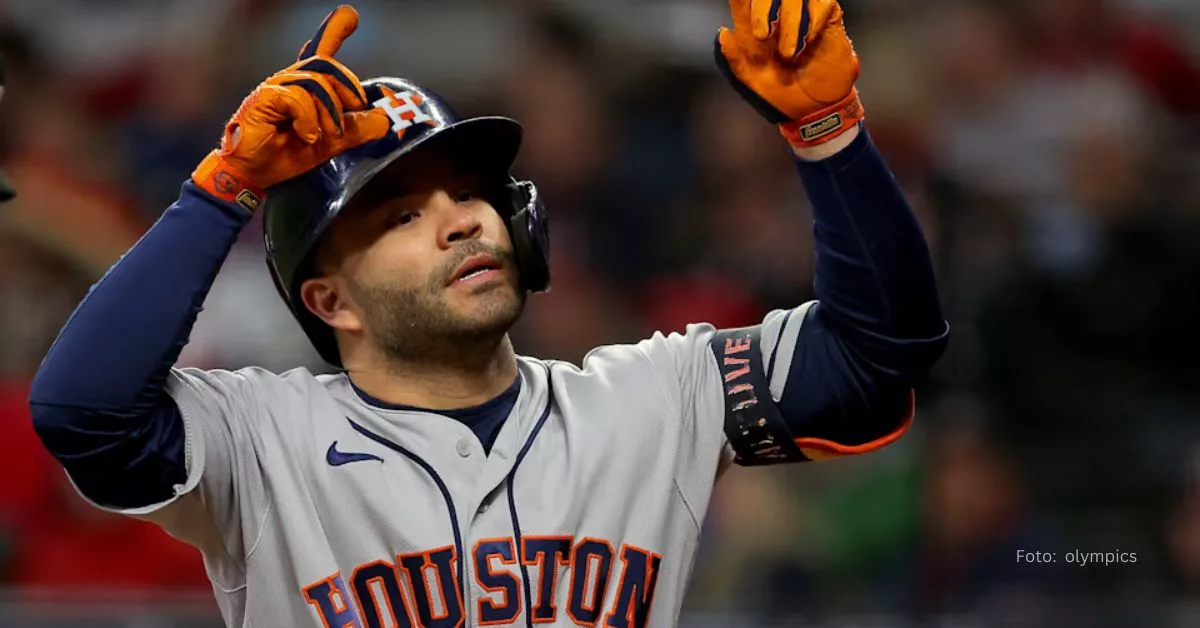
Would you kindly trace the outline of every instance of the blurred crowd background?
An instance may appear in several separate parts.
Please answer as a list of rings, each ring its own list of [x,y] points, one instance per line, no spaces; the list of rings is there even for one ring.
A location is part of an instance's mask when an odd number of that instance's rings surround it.
[[[1200,626],[1200,55],[1200,4],[1192,0],[844,0],[849,28],[862,61],[861,89],[871,130],[927,230],[953,335],[950,349],[919,396],[918,427],[898,444],[871,456],[789,468],[734,470],[718,485],[689,597],[687,626]],[[781,138],[722,83],[712,64],[712,35],[728,18],[724,0],[358,0],[363,23],[340,57],[361,76],[402,75],[440,91],[466,113],[510,114],[527,127],[518,173],[537,182],[552,212],[553,293],[534,298],[513,337],[521,353],[579,361],[588,349],[702,321],[737,327],[812,298],[812,219]],[[145,524],[103,514],[84,505],[36,441],[25,404],[27,384],[61,325],[90,286],[176,198],[181,182],[216,141],[225,119],[257,81],[290,62],[332,3],[276,0],[0,0],[0,44],[9,86],[0,111],[0,165],[20,192],[0,213],[0,626],[216,626],[216,615],[198,554]],[[182,360],[201,367],[325,368],[277,298],[264,267],[260,226],[252,222],[219,276]],[[1069,551],[1121,553],[1126,562],[1081,566],[1066,562]],[[1053,552],[1055,563],[1020,563],[1016,550]]]

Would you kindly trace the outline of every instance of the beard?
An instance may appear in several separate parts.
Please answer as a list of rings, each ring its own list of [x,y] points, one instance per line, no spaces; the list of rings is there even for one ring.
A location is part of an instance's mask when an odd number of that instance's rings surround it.
[[[473,241],[462,246],[451,259],[431,273],[427,281],[414,285],[397,280],[367,286],[351,281],[350,288],[354,299],[360,304],[367,327],[380,351],[392,361],[408,364],[417,363],[464,364],[489,358],[522,313],[526,299],[526,293],[507,281],[475,288],[466,307],[452,303],[447,283],[464,260],[479,253],[491,254],[503,263],[506,278],[516,270],[514,253]]]

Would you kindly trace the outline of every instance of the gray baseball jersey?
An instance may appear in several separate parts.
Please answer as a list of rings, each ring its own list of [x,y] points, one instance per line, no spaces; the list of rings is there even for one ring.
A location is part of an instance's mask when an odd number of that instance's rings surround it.
[[[162,524],[180,538],[195,538],[194,526],[216,527],[220,542],[205,547],[204,558],[224,618],[229,626],[426,627],[550,624],[558,626],[675,626],[719,464],[729,451],[724,431],[726,381],[709,342],[715,330],[709,325],[691,325],[684,333],[658,334],[637,344],[604,346],[591,351],[581,365],[519,357],[520,395],[488,456],[469,427],[439,414],[384,409],[364,403],[343,374],[315,376],[304,369],[277,375],[254,367],[233,372],[174,369],[167,387],[185,419],[188,478],[175,497],[198,490],[205,517]],[[775,400],[781,395],[802,315],[775,311],[762,324],[763,357],[778,351],[769,386]],[[123,512],[134,515],[152,514],[170,502]]]

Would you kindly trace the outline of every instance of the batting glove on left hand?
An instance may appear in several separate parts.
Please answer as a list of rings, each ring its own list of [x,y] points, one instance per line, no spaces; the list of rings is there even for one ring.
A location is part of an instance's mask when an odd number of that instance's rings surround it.
[[[811,147],[828,141],[857,125],[865,116],[854,84],[859,76],[859,61],[844,27],[842,7],[834,0],[730,0],[734,29],[721,28],[716,39],[715,56],[718,67],[742,97],[770,122],[779,125],[782,133],[794,147]]]

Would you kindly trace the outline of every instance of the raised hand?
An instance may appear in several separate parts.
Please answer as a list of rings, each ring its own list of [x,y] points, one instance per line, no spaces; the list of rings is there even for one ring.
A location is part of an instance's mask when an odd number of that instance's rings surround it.
[[[267,78],[246,97],[226,125],[219,146],[203,160],[193,173],[192,180],[211,194],[253,210],[261,204],[269,187],[317,167],[339,153],[385,135],[392,124],[384,111],[372,108],[356,75],[334,58],[343,43],[358,27],[358,14],[350,5],[340,5],[324,19],[313,38],[303,45],[297,62]]]
[[[859,62],[843,23],[843,12],[836,0],[729,0],[734,28],[720,28],[716,40],[715,55],[718,67],[742,97],[770,122],[779,125],[785,137],[796,147],[811,147],[828,141],[855,126],[864,116],[855,85],[859,72]]]

